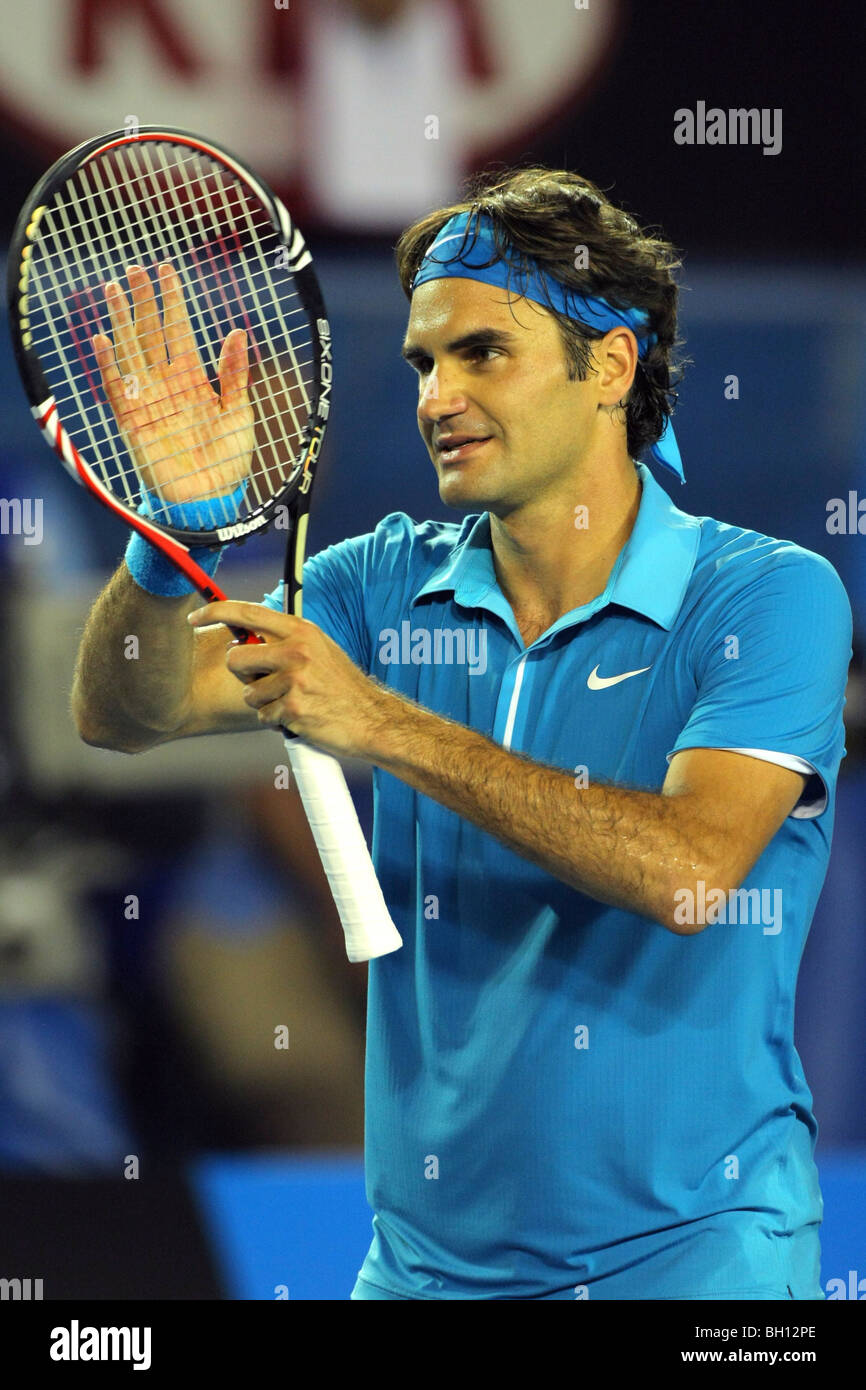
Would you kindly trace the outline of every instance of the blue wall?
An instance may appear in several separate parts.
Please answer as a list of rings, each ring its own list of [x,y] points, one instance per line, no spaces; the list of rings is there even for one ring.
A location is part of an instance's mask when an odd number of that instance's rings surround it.
[[[359,1159],[256,1159],[203,1158],[192,1172],[192,1184],[228,1297],[238,1299],[347,1300],[371,1240],[371,1212],[365,1197],[362,1165]],[[862,1262],[866,1243],[866,1151],[847,1154],[827,1154],[819,1163],[825,1211],[822,1233],[822,1285],[827,1293],[838,1293],[838,1286],[827,1287],[830,1280],[843,1280],[848,1288],[852,1269],[864,1283],[858,1297],[866,1299],[866,1268]]]

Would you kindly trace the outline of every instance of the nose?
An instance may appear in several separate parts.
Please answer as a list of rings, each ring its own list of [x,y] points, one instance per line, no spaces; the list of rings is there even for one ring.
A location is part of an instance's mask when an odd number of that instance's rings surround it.
[[[434,367],[429,374],[419,397],[417,413],[420,423],[434,424],[452,415],[462,414],[467,410],[468,402],[459,380],[439,367]]]

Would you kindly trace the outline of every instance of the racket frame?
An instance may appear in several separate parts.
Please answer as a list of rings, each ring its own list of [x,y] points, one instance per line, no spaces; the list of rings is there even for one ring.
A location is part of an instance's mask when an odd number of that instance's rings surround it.
[[[290,515],[292,562],[286,566],[287,611],[295,612],[310,495],[330,410],[333,369],[330,328],[322,295],[305,240],[285,207],[266,184],[229,151],[183,129],[166,125],[139,126],[136,132],[117,131],[86,140],[56,161],[37,183],[24,204],[10,242],[7,267],[7,301],[14,353],[34,418],[44,436],[75,480],[87,487],[108,508],[164,552],[207,598],[224,596],[190,556],[190,547],[210,548],[240,541],[268,526],[279,507],[287,506]],[[32,343],[28,305],[30,264],[44,207],[69,182],[75,171],[114,149],[146,142],[169,142],[192,149],[220,164],[247,186],[262,205],[279,240],[288,253],[287,264],[311,328],[313,359],[310,411],[302,433],[300,457],[282,487],[240,521],[209,530],[189,531],[147,518],[112,493],[73,442],[58,415],[56,402]]]

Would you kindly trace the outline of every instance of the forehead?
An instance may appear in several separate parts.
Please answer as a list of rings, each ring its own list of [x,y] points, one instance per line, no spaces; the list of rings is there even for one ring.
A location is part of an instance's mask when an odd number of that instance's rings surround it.
[[[444,277],[424,282],[413,292],[407,329],[407,338],[413,342],[420,340],[428,341],[439,336],[455,336],[465,329],[481,324],[511,332],[544,333],[556,328],[556,323],[551,314],[541,305],[488,283],[460,277]]]

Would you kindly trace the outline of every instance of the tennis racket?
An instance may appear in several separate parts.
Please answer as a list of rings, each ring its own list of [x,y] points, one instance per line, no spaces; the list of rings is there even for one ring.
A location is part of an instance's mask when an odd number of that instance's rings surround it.
[[[190,554],[190,547],[240,543],[275,520],[287,528],[284,611],[302,616],[302,575],[311,492],[331,404],[332,356],[330,328],[309,250],[283,205],[251,170],[224,149],[180,129],[149,126],[89,139],[57,161],[34,188],[19,217],[8,255],[8,300],[15,353],[33,415],[42,433],[73,477],[170,560],[209,602],[227,597]],[[344,929],[349,960],[362,961],[389,953],[403,944],[389,915],[339,763],[285,731],[287,753]],[[214,388],[227,352],[237,365],[246,343],[246,388],[217,394]]]

